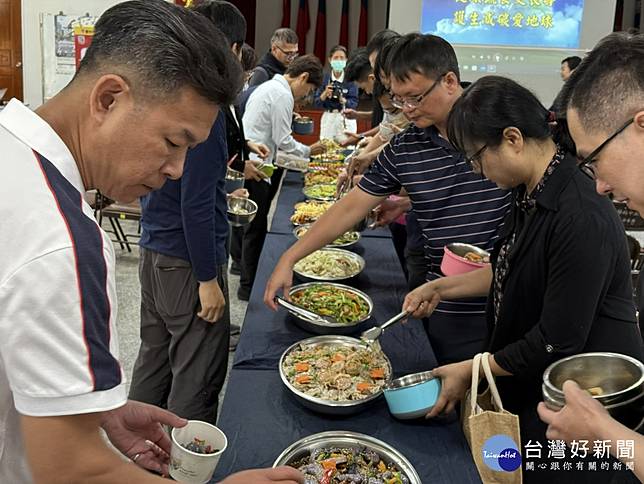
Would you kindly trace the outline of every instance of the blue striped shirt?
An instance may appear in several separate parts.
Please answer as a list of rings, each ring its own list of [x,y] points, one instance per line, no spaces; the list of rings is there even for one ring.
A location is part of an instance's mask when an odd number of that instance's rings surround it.
[[[385,196],[399,192],[403,188],[408,192],[424,238],[425,255],[428,265],[427,279],[432,280],[442,276],[440,269],[444,245],[454,242],[468,243],[490,251],[498,236],[510,204],[510,193],[500,189],[493,183],[474,173],[466,163],[462,154],[456,151],[450,143],[440,136],[436,127],[422,129],[411,125],[407,130],[396,136],[380,154],[368,173],[363,177],[359,185],[362,190],[376,196]],[[481,314],[485,309],[485,300],[479,298],[462,301],[442,301],[436,311],[448,313]]]

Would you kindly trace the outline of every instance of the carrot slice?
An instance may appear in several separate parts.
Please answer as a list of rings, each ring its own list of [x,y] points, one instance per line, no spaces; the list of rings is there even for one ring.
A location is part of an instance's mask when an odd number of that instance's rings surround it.
[[[371,389],[371,385],[369,383],[363,382],[361,382],[356,385],[356,389],[360,392],[363,393],[368,391]]]
[[[311,379],[310,375],[298,375],[296,378],[296,382],[302,384],[308,383],[312,380]]]
[[[331,458],[332,459],[327,459],[320,462],[325,470],[330,469],[336,469],[336,463],[335,459]]]
[[[333,361],[335,362],[342,361],[345,359],[344,355],[341,354],[341,353],[337,353],[333,355],[332,360]]]
[[[295,370],[299,373],[308,371],[310,367],[309,363],[305,362],[300,362],[302,363],[296,363],[295,368]]]
[[[370,376],[375,379],[384,379],[385,377],[385,373],[383,368],[375,368],[370,371]]]

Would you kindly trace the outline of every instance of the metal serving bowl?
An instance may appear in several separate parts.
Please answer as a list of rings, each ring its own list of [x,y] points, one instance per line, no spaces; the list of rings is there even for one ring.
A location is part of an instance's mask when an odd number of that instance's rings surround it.
[[[345,276],[339,276],[335,277],[331,276],[320,276],[307,273],[303,273],[294,268],[294,272],[301,278],[305,280],[322,281],[337,281],[346,280],[356,276],[364,270],[366,263],[362,257],[348,250],[336,248],[324,248],[316,252],[328,252],[341,255],[351,259],[357,262],[359,266],[359,270],[354,273],[348,274]]]
[[[255,218],[258,207],[256,203],[250,199],[237,197],[228,197],[228,205],[227,216],[231,225],[237,227],[248,224]],[[240,209],[249,212],[246,214],[234,213]]]
[[[641,427],[644,422],[644,364],[632,357],[616,353],[597,352],[580,354],[562,359],[550,365],[544,372],[542,389],[544,400],[547,406],[554,410],[560,410],[565,404],[565,398],[562,389],[563,383],[567,380],[574,380],[584,389],[602,388],[603,394],[592,396],[603,405],[614,418],[630,428],[635,429]]]
[[[356,244],[360,240],[361,236],[360,232],[353,230],[349,232],[354,232],[357,236],[356,240],[349,242],[341,244],[336,244],[333,242],[327,245],[326,247],[331,248],[344,248],[352,246]],[[296,227],[293,231],[293,235],[299,240],[304,232],[309,230],[312,224],[305,224]]]
[[[313,120],[309,117],[300,117],[293,120],[292,125],[292,130],[295,134],[304,135],[308,135],[314,133],[314,124]]]
[[[329,447],[349,448],[359,450],[367,449],[376,452],[386,464],[393,464],[405,474],[410,484],[421,484],[422,482],[416,470],[404,455],[388,444],[368,435],[346,431],[328,431],[311,435],[296,442],[285,449],[274,462],[273,467],[290,464],[304,457],[317,449]]]
[[[356,295],[363,299],[368,304],[368,312],[366,316],[361,319],[349,324],[333,324],[323,325],[290,311],[289,312],[295,319],[296,323],[303,329],[311,332],[315,334],[328,335],[340,335],[357,334],[366,328],[367,324],[362,324],[371,318],[373,307],[373,302],[369,296],[363,292],[349,286],[336,283],[316,282],[312,282],[293,286],[289,292],[289,296],[293,296],[297,292],[306,288],[319,285],[330,286],[343,289]]]
[[[351,415],[360,412],[382,395],[382,391],[368,396],[361,400],[349,401],[342,401],[338,402],[310,396],[305,393],[298,390],[290,383],[284,371],[283,367],[285,359],[288,354],[302,345],[310,345],[321,346],[338,345],[350,347],[364,347],[365,343],[358,339],[346,336],[334,335],[323,335],[302,340],[289,347],[281,356],[279,362],[279,371],[281,379],[286,387],[302,405],[314,411],[321,413],[335,415]],[[390,381],[392,373],[392,368],[389,360],[385,354],[384,356],[389,372],[389,378],[385,381],[385,385]]]
[[[225,189],[228,194],[238,189],[243,187],[244,183],[244,174],[230,168],[227,168],[227,172],[225,180]]]

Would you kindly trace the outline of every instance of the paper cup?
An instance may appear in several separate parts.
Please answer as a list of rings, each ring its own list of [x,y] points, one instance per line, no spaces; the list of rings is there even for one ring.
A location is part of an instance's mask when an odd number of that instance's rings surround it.
[[[170,476],[177,481],[193,484],[203,484],[209,482],[212,477],[221,455],[227,447],[227,439],[224,433],[215,426],[202,421],[190,420],[186,426],[181,428],[173,428],[171,434],[172,440],[169,471]],[[186,449],[183,445],[191,442],[196,438],[206,441],[207,445],[219,450],[215,453],[207,454],[200,454]]]

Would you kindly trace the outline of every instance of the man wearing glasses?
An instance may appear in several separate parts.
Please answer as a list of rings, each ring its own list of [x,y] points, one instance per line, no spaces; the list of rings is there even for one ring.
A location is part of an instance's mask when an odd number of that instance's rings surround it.
[[[287,67],[298,55],[298,37],[295,31],[289,28],[281,28],[276,30],[271,38],[271,46],[270,51],[266,53],[260,61],[249,81],[249,88],[255,86],[259,85],[268,80],[272,79],[275,74],[279,74],[283,75]]]
[[[450,44],[440,37],[413,33],[403,37],[397,42],[391,57],[391,88],[394,106],[402,109],[413,124],[394,138],[380,154],[359,185],[327,211],[303,238],[294,245],[283,255],[267,285],[264,302],[275,309],[273,298],[279,289],[287,294],[292,282],[292,267],[298,260],[330,242],[353,226],[388,196],[399,192],[403,188],[407,191],[423,235],[428,281],[441,277],[440,266],[445,245],[454,242],[464,242],[489,250],[496,239],[510,203],[509,195],[481,176],[474,174],[463,158],[447,140],[446,125],[449,111],[462,93],[456,56]],[[466,301],[443,301],[425,326],[439,365],[471,357],[482,350],[486,331],[484,315],[485,299],[470,299]]]
[[[570,77],[563,94],[570,133],[575,141],[581,169],[596,182],[597,192],[604,195],[612,192],[615,200],[623,202],[644,216],[644,36],[616,32],[603,39],[587,56]],[[640,479],[644,479],[644,437],[614,421],[603,406],[571,381],[564,384],[566,404],[560,412],[552,412],[542,402],[538,409],[541,419],[549,424],[547,435],[548,439],[560,439],[568,442],[581,439],[619,441],[633,441],[635,450],[631,460],[635,462],[634,474]]]

